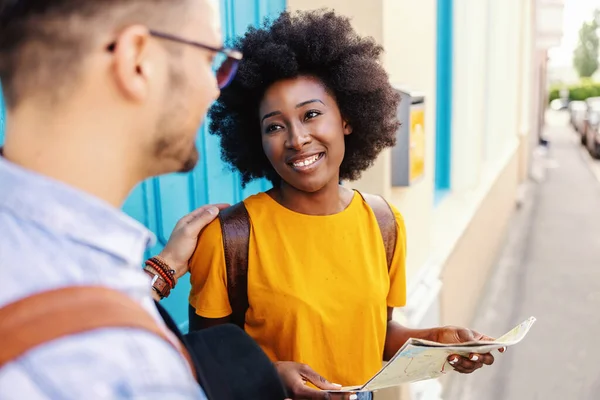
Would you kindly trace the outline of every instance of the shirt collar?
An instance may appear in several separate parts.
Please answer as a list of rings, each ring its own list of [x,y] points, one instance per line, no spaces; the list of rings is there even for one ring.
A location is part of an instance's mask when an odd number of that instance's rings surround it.
[[[155,236],[141,224],[118,209],[95,197],[61,182],[25,169],[3,158],[0,147],[0,208],[6,209],[20,218],[41,226],[54,234],[68,237],[73,240],[83,243],[120,258],[130,264],[138,266],[142,260],[143,252],[155,243]]]

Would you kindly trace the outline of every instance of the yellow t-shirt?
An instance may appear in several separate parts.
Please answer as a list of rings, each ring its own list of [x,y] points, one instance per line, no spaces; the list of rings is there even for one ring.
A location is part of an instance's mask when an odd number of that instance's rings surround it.
[[[398,227],[398,239],[389,276],[382,237],[374,213],[357,192],[345,211],[330,216],[313,216],[296,213],[282,206],[265,193],[249,197],[244,201],[251,220],[248,273],[248,296],[250,307],[246,315],[246,332],[253,337],[273,361],[293,361],[307,364],[330,381],[345,386],[363,384],[381,368],[387,325],[387,306],[398,307],[405,305],[406,295],[405,270],[406,237],[403,217],[393,208]],[[206,228],[200,237],[197,250],[190,263],[192,289],[189,300],[198,315],[207,318],[221,318],[232,314],[228,300],[226,270],[220,223],[216,220]]]

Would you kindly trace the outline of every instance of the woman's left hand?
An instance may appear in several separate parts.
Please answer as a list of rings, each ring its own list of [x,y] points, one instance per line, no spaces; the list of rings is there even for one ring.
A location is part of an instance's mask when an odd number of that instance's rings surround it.
[[[494,339],[469,329],[451,326],[447,326],[434,329],[433,340],[439,343],[461,343],[475,341],[493,341]],[[492,365],[494,362],[494,357],[491,353],[483,354],[472,353],[467,357],[456,355],[451,355],[448,359],[449,364],[458,372],[467,374],[471,373],[485,365]],[[506,349],[504,348],[499,350],[502,354]]]

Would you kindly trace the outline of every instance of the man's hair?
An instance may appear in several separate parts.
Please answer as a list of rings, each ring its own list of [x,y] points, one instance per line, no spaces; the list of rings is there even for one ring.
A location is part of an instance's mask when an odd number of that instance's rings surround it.
[[[265,177],[276,185],[281,181],[263,151],[258,110],[265,92],[276,81],[303,76],[317,77],[335,98],[342,115],[352,128],[352,134],[345,137],[345,155],[340,168],[340,179],[345,180],[355,180],[371,165],[382,150],[395,144],[395,134],[398,127],[397,110],[399,95],[391,86],[386,72],[378,60],[383,50],[372,38],[359,36],[352,27],[349,19],[326,10],[305,12],[283,13],[273,21],[268,21],[260,28],[250,28],[246,34],[235,41],[235,47],[240,49],[244,55],[237,74],[229,86],[221,91],[221,96],[210,111],[210,133],[217,135],[220,139],[223,161],[240,172],[243,186],[255,179]]]
[[[85,56],[100,44],[98,40],[99,34],[137,23],[156,29],[164,28],[174,15],[185,16],[180,6],[186,4],[187,0],[0,0],[0,76],[7,108],[15,107],[24,97],[33,93],[43,93],[50,96],[54,99],[72,89],[82,68]]]

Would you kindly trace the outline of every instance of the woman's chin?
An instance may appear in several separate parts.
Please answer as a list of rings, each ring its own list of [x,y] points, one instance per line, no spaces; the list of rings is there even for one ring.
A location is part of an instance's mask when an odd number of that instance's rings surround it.
[[[288,184],[298,191],[311,194],[316,193],[323,190],[327,186],[328,182],[321,180],[317,181],[317,180],[304,180],[301,182],[288,182]]]

